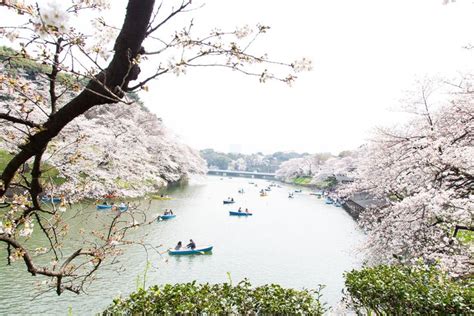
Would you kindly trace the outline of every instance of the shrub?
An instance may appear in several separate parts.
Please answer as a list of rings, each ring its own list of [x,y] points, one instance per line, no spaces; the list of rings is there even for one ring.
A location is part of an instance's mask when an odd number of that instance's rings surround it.
[[[270,314],[305,315],[322,315],[326,309],[320,301],[320,293],[321,287],[317,290],[304,290],[286,289],[276,284],[265,285],[253,288],[247,280],[243,280],[236,286],[227,283],[217,284],[199,284],[195,282],[180,284],[159,286],[155,285],[146,290],[140,289],[125,299],[119,298],[114,299],[112,304],[101,314],[106,315],[154,315],[158,314],[162,315],[203,314],[211,315],[222,314],[238,314],[247,315],[251,314],[266,315]]]
[[[474,311],[474,283],[472,278],[464,280],[453,280],[444,272],[433,266],[426,266],[419,264],[414,266],[390,265],[381,265],[363,269],[359,271],[353,270],[345,274],[345,283],[347,291],[345,298],[358,314],[369,314],[373,312],[379,315],[472,315]]]

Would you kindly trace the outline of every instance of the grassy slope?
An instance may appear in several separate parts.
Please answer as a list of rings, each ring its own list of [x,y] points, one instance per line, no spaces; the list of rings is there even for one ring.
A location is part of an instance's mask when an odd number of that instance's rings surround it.
[[[293,183],[297,185],[309,185],[312,179],[311,177],[298,177],[293,179]]]
[[[47,164],[46,163],[43,167],[42,179],[44,179],[44,181],[49,181],[50,177],[55,185],[60,185],[62,184],[67,180],[65,179],[59,175],[59,170]],[[7,164],[13,156],[11,154],[4,150],[0,149],[0,173],[3,172],[3,171]]]

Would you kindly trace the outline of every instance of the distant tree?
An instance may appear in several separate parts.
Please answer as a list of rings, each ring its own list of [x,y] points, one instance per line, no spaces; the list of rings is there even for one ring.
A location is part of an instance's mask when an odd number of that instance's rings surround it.
[[[259,152],[255,154],[229,153],[217,152],[212,149],[205,149],[200,151],[202,156],[208,163],[208,166],[212,168],[216,167],[224,170],[230,168],[234,170],[248,171],[265,172],[274,173],[280,166],[284,162],[295,157],[301,157],[304,155],[292,152],[288,153],[278,152],[273,154],[265,155],[263,153]]]
[[[4,100],[0,114],[0,121],[19,130],[24,136],[15,140],[16,149],[0,175],[0,205],[3,209],[0,230],[0,241],[6,245],[8,265],[14,260],[23,260],[28,271],[33,275],[41,275],[51,278],[51,285],[58,295],[67,290],[80,294],[86,281],[92,279],[95,273],[108,259],[119,255],[127,242],[124,238],[132,227],[149,222],[149,219],[136,216],[130,221],[124,220],[122,213],[112,217],[106,230],[91,232],[75,250],[65,251],[61,249],[67,234],[68,223],[64,221],[58,208],[49,208],[40,203],[39,197],[43,190],[41,179],[44,172],[43,156],[50,148],[50,142],[78,117],[95,107],[105,104],[131,103],[126,93],[148,89],[149,82],[169,74],[181,75],[196,67],[221,67],[256,78],[261,82],[276,80],[290,84],[296,79],[295,72],[311,68],[307,59],[290,63],[272,61],[265,55],[251,54],[252,43],[270,28],[260,24],[253,28],[247,26],[229,31],[215,29],[206,34],[196,35],[193,20],[167,34],[165,30],[170,22],[200,6],[190,0],[162,3],[156,6],[154,0],[129,0],[122,27],[116,28],[108,24],[104,14],[110,5],[106,0],[71,0],[62,2],[4,1],[0,3],[1,14],[18,14],[18,25],[0,26],[0,33],[20,48],[19,53],[9,53],[2,58],[5,68],[19,60],[29,61],[42,66],[40,73],[50,84],[40,89],[11,73],[0,74],[0,89],[21,95],[13,100]],[[30,236],[37,228],[47,242],[45,247],[35,252]],[[37,255],[45,252],[53,253],[54,259],[50,265],[39,265]],[[92,27],[81,29],[77,19],[86,16],[93,18]],[[16,189],[26,193],[10,198],[4,197],[8,189]],[[31,115],[33,108],[42,113],[41,119],[34,119]],[[108,45],[114,37],[114,45]]]
[[[230,162],[233,160],[226,155],[222,153],[216,152],[212,149],[205,149],[200,152],[202,157],[207,161],[209,167],[212,168],[216,168],[222,170],[227,170]]]

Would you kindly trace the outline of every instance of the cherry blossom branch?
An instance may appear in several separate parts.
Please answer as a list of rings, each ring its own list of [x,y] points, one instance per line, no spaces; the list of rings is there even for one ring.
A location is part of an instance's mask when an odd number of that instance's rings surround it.
[[[159,23],[154,27],[150,27],[146,34],[147,37],[169,21],[170,20],[176,15],[179,13],[183,12],[187,12],[184,9],[190,5],[192,1],[190,0],[186,0],[188,1],[182,1],[182,2],[178,9],[174,10],[165,18]],[[159,9],[161,6],[160,4],[160,6]]]
[[[27,120],[12,116],[7,113],[0,113],[0,119],[3,119],[9,121],[13,123],[21,124],[27,126],[36,128],[40,128],[41,125]]]

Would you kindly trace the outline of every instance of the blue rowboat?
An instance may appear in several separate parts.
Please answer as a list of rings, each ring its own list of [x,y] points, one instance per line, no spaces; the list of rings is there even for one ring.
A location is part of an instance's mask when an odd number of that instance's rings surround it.
[[[166,215],[161,215],[160,214],[159,219],[166,220],[171,219],[176,217],[176,215],[174,214],[168,214]]]
[[[107,209],[111,209],[112,207],[112,205],[101,204],[97,204],[99,205],[96,205],[96,208],[99,210]]]
[[[234,216],[250,216],[254,214],[251,213],[242,212],[234,211],[229,211],[229,215]]]
[[[224,199],[223,204],[231,204],[235,203],[235,201],[229,200],[225,200]]]
[[[204,247],[196,248],[193,250],[189,249],[175,250],[170,249],[168,251],[170,255],[187,255],[202,254],[207,253],[212,251],[213,247],[214,246],[206,246]]]
[[[326,198],[325,200],[325,204],[332,204],[335,202],[330,198]]]
[[[57,197],[49,198],[51,197],[42,197],[41,200],[42,202],[51,203],[57,203],[61,202],[61,198]]]
[[[124,212],[128,210],[128,206],[120,206],[118,207],[119,211]]]
[[[336,202],[333,204],[337,207],[341,207],[341,206],[340,202]]]

